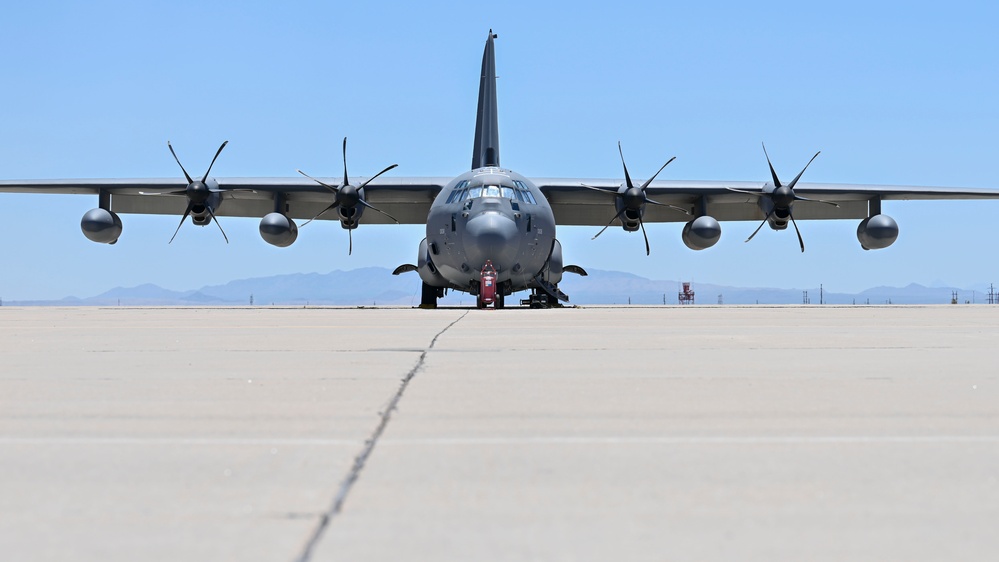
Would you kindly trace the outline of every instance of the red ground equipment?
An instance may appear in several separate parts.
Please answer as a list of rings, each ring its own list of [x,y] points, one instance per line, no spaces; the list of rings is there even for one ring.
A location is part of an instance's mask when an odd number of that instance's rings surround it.
[[[683,289],[678,294],[678,303],[681,305],[690,305],[694,304],[695,293],[691,288],[691,282],[683,282],[682,285]]]
[[[497,273],[490,260],[487,260],[481,271],[479,303],[480,307],[484,307],[488,305],[496,303],[496,283]]]

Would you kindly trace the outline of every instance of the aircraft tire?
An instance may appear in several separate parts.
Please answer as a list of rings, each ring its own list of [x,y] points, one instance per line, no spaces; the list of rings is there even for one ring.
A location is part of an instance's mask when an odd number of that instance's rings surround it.
[[[438,289],[427,284],[428,283],[422,283],[422,292],[420,308],[437,308]]]

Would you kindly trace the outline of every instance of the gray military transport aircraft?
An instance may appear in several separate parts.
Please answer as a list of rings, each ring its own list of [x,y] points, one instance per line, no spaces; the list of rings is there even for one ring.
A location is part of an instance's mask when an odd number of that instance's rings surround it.
[[[716,244],[721,234],[720,220],[762,221],[747,242],[766,224],[773,230],[785,230],[790,222],[804,252],[804,243],[795,219],[861,219],[856,234],[865,251],[889,247],[899,235],[896,221],[881,212],[883,200],[999,199],[999,190],[926,187],[798,183],[805,169],[785,185],[770,164],[770,182],[655,181],[671,159],[645,182],[632,181],[620,148],[624,179],[528,178],[500,166],[494,41],[497,37],[490,29],[483,55],[471,170],[453,178],[379,178],[395,164],[366,179],[346,175],[346,137],[343,143],[344,172],[342,179],[314,178],[298,170],[304,178],[211,178],[210,171],[226,143],[219,148],[206,173],[193,179],[167,144],[183,173],[185,184],[176,179],[0,180],[0,191],[97,195],[98,207],[86,212],[80,224],[85,237],[97,243],[115,244],[123,230],[118,213],[182,214],[175,236],[189,215],[199,227],[214,222],[223,233],[218,216],[263,217],[258,228],[264,241],[285,248],[297,240],[298,227],[293,219],[335,219],[348,231],[349,253],[353,250],[351,232],[361,224],[426,224],[426,236],[419,244],[416,263],[399,266],[394,273],[417,272],[423,284],[421,307],[434,307],[447,289],[476,294],[478,306],[504,307],[506,296],[530,289],[531,295],[521,303],[542,307],[569,299],[557,286],[565,272],[586,275],[581,267],[563,264],[561,245],[556,238],[556,225],[603,226],[594,238],[614,224],[629,232],[642,231],[648,255],[650,251],[644,222],[685,222],[681,237],[690,250],[703,250]]]

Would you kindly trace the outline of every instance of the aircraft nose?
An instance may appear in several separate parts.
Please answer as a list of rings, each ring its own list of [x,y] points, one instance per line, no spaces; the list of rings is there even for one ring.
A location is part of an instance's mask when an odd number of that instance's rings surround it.
[[[484,265],[486,260],[491,260],[497,270],[501,271],[510,269],[516,260],[519,247],[518,230],[516,223],[512,218],[501,213],[493,212],[486,212],[473,217],[466,222],[464,246],[468,265],[477,271]]]

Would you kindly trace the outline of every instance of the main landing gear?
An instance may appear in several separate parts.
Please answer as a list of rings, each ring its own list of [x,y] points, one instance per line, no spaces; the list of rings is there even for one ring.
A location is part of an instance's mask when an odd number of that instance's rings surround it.
[[[424,282],[422,285],[422,292],[420,308],[429,309],[436,309],[437,307],[438,299],[443,297],[444,290],[445,289],[431,286]]]

